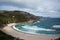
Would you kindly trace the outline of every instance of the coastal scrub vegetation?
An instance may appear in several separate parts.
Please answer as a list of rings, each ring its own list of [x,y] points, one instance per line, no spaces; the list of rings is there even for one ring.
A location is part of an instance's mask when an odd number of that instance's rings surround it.
[[[15,23],[26,22],[30,20],[37,20],[41,18],[38,16],[33,15],[27,12],[21,11],[16,11],[18,10],[12,11],[0,10],[0,28],[4,26],[9,23]]]

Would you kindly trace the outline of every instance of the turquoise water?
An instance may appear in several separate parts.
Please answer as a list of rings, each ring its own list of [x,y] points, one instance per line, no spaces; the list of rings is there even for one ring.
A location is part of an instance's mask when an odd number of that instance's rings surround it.
[[[14,26],[21,31],[28,33],[35,34],[60,34],[60,27],[57,26],[58,27],[54,27],[54,25],[59,25],[60,26],[60,20],[59,22],[60,18],[45,18],[42,20],[38,20],[38,21],[31,24],[18,24]]]

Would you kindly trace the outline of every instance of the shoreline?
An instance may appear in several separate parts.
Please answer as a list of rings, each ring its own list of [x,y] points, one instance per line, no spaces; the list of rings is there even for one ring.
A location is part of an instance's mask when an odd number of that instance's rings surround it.
[[[33,35],[42,35],[53,36],[57,36],[58,35],[59,37],[60,34],[44,34],[40,33],[42,34],[33,33],[25,32],[20,30],[16,28],[15,29],[15,25],[10,26],[15,30],[19,32],[20,32]]]
[[[19,31],[21,32],[19,32],[15,30],[10,26],[15,25],[16,25],[16,23],[12,23],[10,24],[9,24],[5,27],[2,29],[2,31],[9,35],[14,36],[12,37],[16,37],[27,40],[48,40],[55,39],[59,37],[58,35],[56,36],[55,36],[49,35],[51,36],[47,35],[42,35],[44,34],[37,35],[26,33]]]

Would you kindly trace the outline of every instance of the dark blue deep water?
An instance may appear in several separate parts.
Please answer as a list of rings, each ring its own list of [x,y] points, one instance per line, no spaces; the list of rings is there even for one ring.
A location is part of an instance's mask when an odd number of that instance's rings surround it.
[[[35,25],[39,26],[37,27],[47,28],[51,28],[55,29],[51,26],[56,25],[60,25],[60,18],[45,18],[42,20],[38,20],[41,21],[34,24]],[[58,28],[57,30],[59,30]]]
[[[31,24],[17,24],[17,25],[15,25],[16,28],[22,31],[27,33],[32,33],[32,34],[60,34],[60,18],[43,18],[42,20],[39,20],[38,21]],[[53,27],[54,25],[57,25],[56,27]],[[59,26],[58,26],[59,25]]]

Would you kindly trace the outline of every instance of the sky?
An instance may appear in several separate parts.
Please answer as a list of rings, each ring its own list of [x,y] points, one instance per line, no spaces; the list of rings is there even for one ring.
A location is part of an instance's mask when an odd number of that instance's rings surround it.
[[[56,18],[60,18],[60,0],[0,0],[0,10],[19,10],[28,12],[37,16],[49,17]]]

